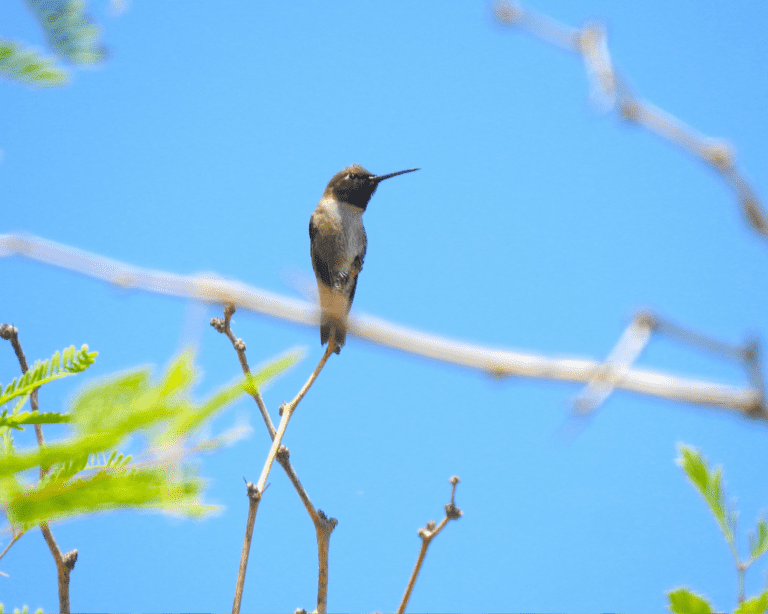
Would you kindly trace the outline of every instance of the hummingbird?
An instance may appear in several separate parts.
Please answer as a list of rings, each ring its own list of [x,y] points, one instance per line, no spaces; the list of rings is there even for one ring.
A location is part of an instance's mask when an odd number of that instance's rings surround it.
[[[362,269],[367,247],[367,239],[362,220],[362,215],[380,182],[395,176],[419,170],[415,168],[378,176],[374,175],[358,164],[353,164],[335,174],[328,184],[309,222],[310,249],[313,268],[317,279],[321,311],[320,336],[322,345],[328,342],[333,331],[337,355],[346,341],[347,319],[355,294],[358,275]]]

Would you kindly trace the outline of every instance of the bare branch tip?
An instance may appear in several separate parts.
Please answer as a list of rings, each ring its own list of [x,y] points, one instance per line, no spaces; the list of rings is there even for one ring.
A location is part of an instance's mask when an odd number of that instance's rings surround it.
[[[657,316],[652,312],[647,310],[641,310],[636,314],[635,319],[638,324],[646,327],[651,330],[655,330],[659,324],[659,320]]]
[[[493,10],[494,16],[500,23],[507,25],[515,25],[521,21],[523,15],[520,7],[506,0],[502,0],[497,2]]]
[[[253,502],[258,502],[262,496],[262,492],[258,489],[256,485],[250,482],[246,482],[247,486],[247,495],[249,499]]]
[[[16,327],[6,323],[0,325],[0,337],[6,340],[10,340],[18,335],[18,331]]]

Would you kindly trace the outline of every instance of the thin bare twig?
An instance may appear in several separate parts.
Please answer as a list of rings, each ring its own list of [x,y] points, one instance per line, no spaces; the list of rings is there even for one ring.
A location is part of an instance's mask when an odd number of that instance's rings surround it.
[[[232,612],[236,614],[240,612],[243,591],[250,549],[258,506],[261,498],[261,494],[252,483],[247,482],[247,493],[249,500],[249,509],[243,548],[240,561]]]
[[[78,249],[34,237],[18,235],[0,235],[0,257],[16,254],[61,268],[71,270],[127,288],[141,289],[157,293],[191,298],[211,303],[232,303],[245,309],[316,328],[318,320],[317,308],[312,304],[277,295],[254,287],[209,276],[185,276],[139,268]],[[350,317],[348,330],[352,335],[416,355],[485,372],[497,376],[516,376],[588,383],[602,364],[591,359],[555,358],[464,343],[396,325],[390,322],[359,314]],[[711,406],[739,413],[746,417],[768,420],[768,411],[755,412],[763,398],[761,392],[750,387],[739,388],[642,369],[629,369],[616,384],[616,388],[683,402]]]
[[[0,327],[0,337],[4,339],[9,340],[13,348],[23,373],[28,372],[28,366],[25,355],[20,345],[18,338],[18,332],[17,328],[9,324],[2,324]],[[33,412],[39,411],[38,396],[39,387],[33,390],[30,396],[30,404]],[[41,425],[34,424],[37,443],[41,448],[44,444],[44,439]],[[41,477],[44,472],[41,467]]]
[[[69,589],[70,574],[76,563],[78,554],[76,549],[63,554],[59,548],[47,523],[40,523],[40,529],[53,557],[57,568],[57,574],[60,612],[68,614],[70,610]],[[23,374],[28,371],[28,365],[25,356],[18,339],[18,330],[14,326],[3,323],[0,327],[0,337],[10,341],[18,360]],[[39,411],[37,392],[38,387],[30,394],[30,400],[32,407],[32,411]],[[44,444],[44,440],[41,425],[34,425],[38,444],[41,448]],[[46,468],[41,467],[40,473],[42,478],[46,472]]]
[[[670,114],[635,96],[614,67],[608,51],[605,31],[601,26],[593,23],[587,25],[580,31],[506,0],[497,0],[493,11],[498,22],[504,25],[518,27],[549,43],[583,57],[591,87],[591,96],[603,110],[617,109],[622,120],[637,123],[666,140],[681,147],[702,161],[721,176],[733,189],[747,223],[766,240],[768,240],[768,218],[756,194],[744,177],[736,168],[734,148],[723,140],[705,137]]]
[[[210,324],[219,332],[224,334],[228,337],[237,353],[243,373],[248,376],[251,372],[245,355],[246,345],[242,339],[236,337],[232,331],[230,326],[232,314],[233,316],[237,307],[232,303],[228,303],[224,310],[224,319],[216,318],[212,318]],[[271,437],[273,440],[276,432],[263,399],[258,389],[254,389],[251,394],[255,401]]]
[[[317,611],[321,613],[326,611],[328,576],[328,552],[331,533],[338,523],[337,519],[327,517],[322,511],[315,509],[290,462],[290,454],[288,448],[280,444],[291,415],[318,375],[335,346],[331,343],[317,367],[294,400],[281,408],[282,418],[277,432],[274,427],[259,390],[255,390],[252,395],[260,410],[273,443],[258,484],[247,483],[249,502],[249,511],[232,612],[239,612],[258,505],[265,488],[266,480],[274,460],[278,461],[285,471],[305,506],[315,526],[317,536],[319,565],[318,580],[318,602]],[[225,307],[223,319],[213,318],[210,324],[219,332],[227,335],[236,351],[244,374],[249,374],[250,370],[245,353],[246,346],[242,339],[236,338],[231,329],[231,318],[237,308],[231,303]]]
[[[1,560],[5,555],[16,542],[24,535],[25,531],[21,531],[14,535],[9,543],[0,555]]]
[[[216,318],[211,318],[211,325],[219,332],[226,335],[232,343],[236,351],[244,374],[250,374],[250,369],[246,356],[246,345],[242,339],[235,336],[231,329],[231,318],[235,311],[235,305],[230,303],[225,308],[224,319]],[[318,515],[306,491],[300,481],[296,472],[290,462],[288,449],[283,446],[277,455],[276,460],[280,463],[294,487],[313,521],[317,525]],[[268,431],[273,441],[277,433],[259,390],[255,390],[252,395],[259,409]]]
[[[318,510],[317,519],[315,523],[318,547],[318,581],[317,604],[316,612],[319,614],[325,614],[327,610],[328,576],[328,569],[329,565],[328,556],[331,535],[338,523],[337,519],[331,517],[327,517],[322,510]]]
[[[398,614],[404,613],[406,608],[429,546],[433,538],[437,536],[447,524],[449,520],[456,520],[462,516],[462,512],[455,504],[455,496],[456,486],[460,481],[457,476],[453,476],[450,480],[452,487],[450,503],[445,506],[446,515],[438,526],[434,521],[429,521],[426,526],[418,531],[418,534],[422,540],[421,548],[415,565],[409,580],[405,593],[397,610]]]

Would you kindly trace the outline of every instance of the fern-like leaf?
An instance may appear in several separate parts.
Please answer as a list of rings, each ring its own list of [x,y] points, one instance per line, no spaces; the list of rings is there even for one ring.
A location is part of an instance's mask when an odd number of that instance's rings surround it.
[[[99,41],[101,32],[99,27],[95,25],[86,11],[86,3],[82,0],[26,0],[45,31],[49,43],[54,51],[73,62],[80,64],[92,64],[100,62],[106,58],[107,54],[106,48]]]
[[[94,362],[98,352],[88,352],[88,346],[84,344],[80,350],[75,350],[74,346],[65,349],[61,354],[57,351],[50,359],[43,361],[37,361],[23,376],[16,378],[3,389],[0,383],[0,407],[14,398],[30,395],[34,389],[44,384],[85,370]]]
[[[104,453],[77,456],[68,461],[54,464],[40,482],[40,487],[53,482],[67,482],[81,472],[97,472],[105,470],[117,470],[124,469],[133,458],[129,455],[118,454],[115,449],[108,458]]]
[[[53,61],[43,57],[34,50],[26,49],[17,43],[6,39],[0,39],[0,75],[11,77],[30,84],[44,86],[57,86],[68,82],[68,75],[67,71],[55,65]]]
[[[70,422],[71,418],[67,414],[63,414],[52,412],[48,413],[32,412],[25,412],[9,414],[6,410],[0,413],[0,427],[8,427],[23,431],[22,425],[29,424],[48,424]]]

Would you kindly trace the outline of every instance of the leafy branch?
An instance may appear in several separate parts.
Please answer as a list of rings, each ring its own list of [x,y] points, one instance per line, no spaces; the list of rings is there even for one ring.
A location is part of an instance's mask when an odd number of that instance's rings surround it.
[[[691,482],[704,499],[713,515],[727,543],[735,561],[738,575],[738,605],[734,612],[741,613],[764,613],[768,608],[768,589],[746,600],[744,594],[744,575],[749,566],[768,551],[768,523],[765,517],[758,519],[756,532],[750,535],[750,559],[741,562],[736,542],[737,511],[728,507],[722,482],[722,467],[710,468],[706,460],[700,452],[691,446],[679,444],[680,457],[676,460]],[[713,607],[706,598],[684,587],[667,592],[671,612],[688,613],[708,613],[714,611]]]
[[[80,350],[75,350],[74,346],[65,349],[61,352],[55,352],[51,358],[43,361],[39,360],[25,373],[21,376],[12,380],[4,389],[0,383],[0,407],[15,398],[28,396],[34,389],[52,381],[83,371],[94,363],[97,352],[88,352],[88,346],[84,344]],[[31,421],[29,423],[43,423]],[[0,426],[4,425],[0,421]]]
[[[55,65],[54,61],[44,57],[36,51],[24,48],[19,44],[10,40],[0,39],[0,73],[5,75],[33,85],[56,86],[66,83],[69,77],[67,71]]]
[[[45,31],[49,44],[57,53],[71,61],[80,64],[90,64],[97,63],[105,59],[107,52],[104,46],[99,42],[100,34],[100,29],[92,20],[86,11],[86,3],[82,0],[26,0]]]
[[[0,502],[13,526],[25,528],[67,517],[126,507],[151,508],[193,517],[204,515],[216,509],[199,501],[205,485],[189,463],[179,465],[179,460],[194,452],[228,443],[225,439],[190,441],[201,425],[250,390],[261,385],[296,362],[299,356],[296,351],[279,358],[245,380],[240,379],[220,389],[199,403],[191,402],[189,392],[196,375],[192,362],[192,352],[185,352],[173,362],[157,382],[152,382],[150,368],[136,369],[87,387],[73,401],[68,415],[76,434],[74,438],[25,451],[15,451],[12,444],[0,447]],[[118,455],[116,449],[129,438],[141,433],[149,443],[140,464],[130,464],[131,458]],[[45,469],[38,483],[30,484],[24,482],[21,474],[37,467]]]

